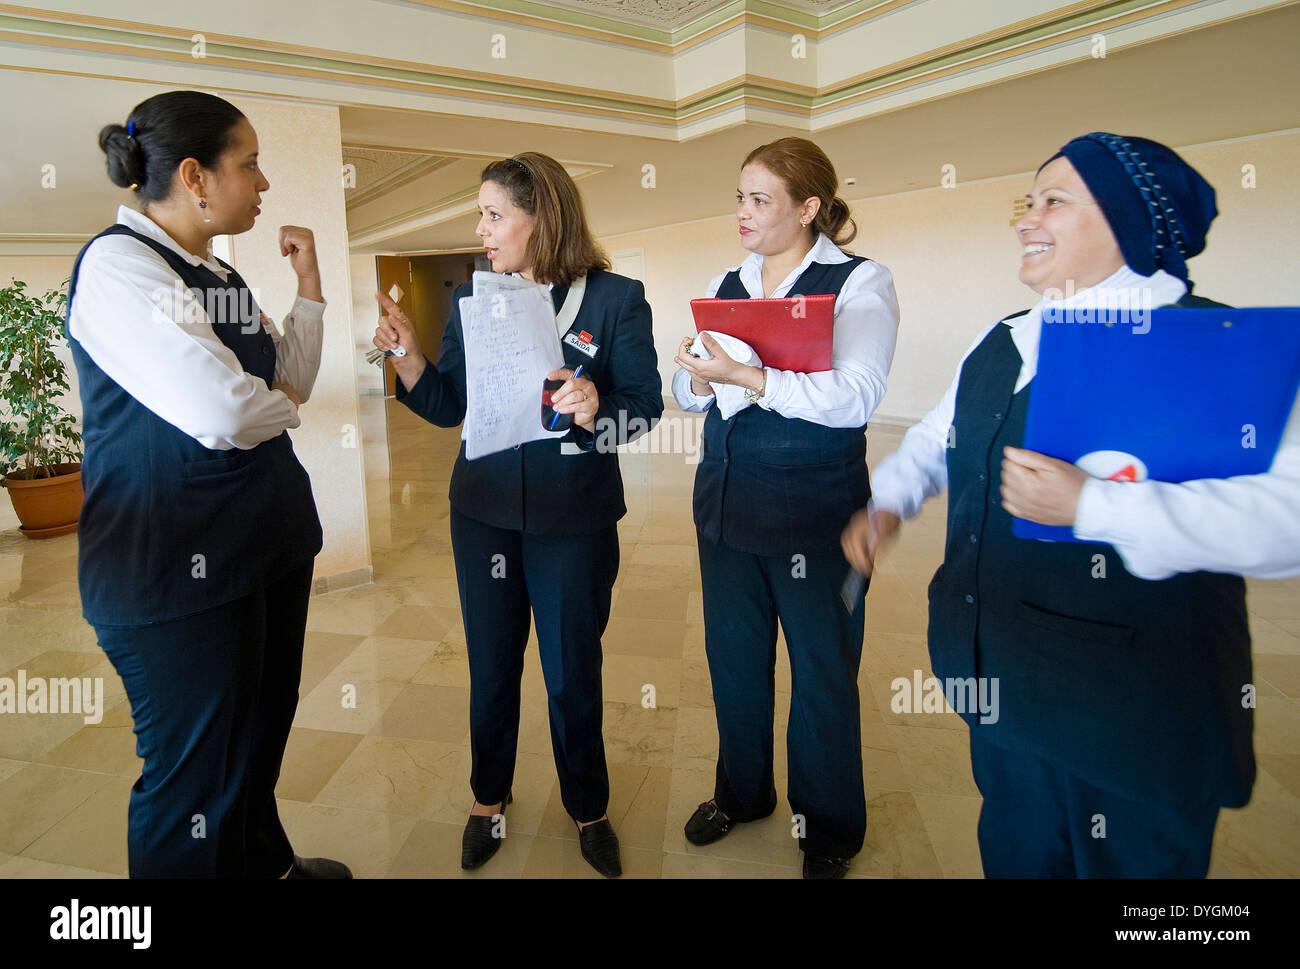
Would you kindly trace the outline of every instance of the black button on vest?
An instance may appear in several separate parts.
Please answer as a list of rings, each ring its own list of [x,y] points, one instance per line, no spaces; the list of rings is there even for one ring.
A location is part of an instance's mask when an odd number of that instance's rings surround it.
[[[1235,807],[1247,801],[1255,770],[1251,746],[1252,710],[1241,702],[1252,672],[1242,578],[1196,571],[1153,582],[1133,577],[1110,545],[1017,539],[1000,497],[1003,447],[1022,445],[1032,383],[1013,393],[1022,364],[1006,322],[994,328],[965,361],[959,379],[953,433],[947,455],[949,486],[945,559],[930,585],[929,644],[933,670],[941,678],[997,677],[1000,710],[996,722],[980,724],[977,710],[962,715],[998,746],[1041,756],[1097,786],[1139,801],[1186,805],[1211,800]]]
[[[312,559],[322,548],[322,532],[309,481],[285,432],[251,449],[210,450],[145,407],[102,370],[70,334],[64,325],[78,374],[83,411],[82,479],[85,497],[79,523],[79,581],[84,617],[93,624],[132,625],[160,622],[191,615],[246,595]],[[277,357],[273,341],[260,323],[260,311],[243,279],[231,268],[226,282],[205,266],[194,266],[160,243],[119,224],[98,235],[128,234],[156,250],[205,307],[220,309],[211,315],[215,334],[237,357],[244,370],[271,386]],[[67,312],[74,304],[78,270],[88,244],[77,257],[71,279]]]
[[[796,418],[787,418],[754,404],[725,421],[716,406],[709,408],[702,434],[702,452],[694,483],[694,519],[699,532],[711,541],[753,554],[782,555],[834,552],[840,549],[839,537],[853,512],[866,504],[870,494],[865,458],[865,425],[855,428],[834,428]],[[833,264],[812,263],[789,290],[788,296],[827,294],[838,295],[851,272],[866,259],[852,256],[848,262]],[[725,299],[750,298],[735,270],[726,276],[716,295]]]

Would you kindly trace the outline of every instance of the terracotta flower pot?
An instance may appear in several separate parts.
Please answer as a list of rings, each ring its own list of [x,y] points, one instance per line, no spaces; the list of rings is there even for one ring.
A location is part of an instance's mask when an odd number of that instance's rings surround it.
[[[83,498],[80,463],[54,465],[55,476],[46,478],[26,478],[6,475],[4,483],[21,524],[20,531],[30,539],[48,538],[76,531]]]

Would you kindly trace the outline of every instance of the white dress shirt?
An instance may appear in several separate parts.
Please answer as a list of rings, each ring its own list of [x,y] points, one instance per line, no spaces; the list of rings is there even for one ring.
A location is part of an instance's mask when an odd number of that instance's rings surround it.
[[[218,339],[206,310],[158,253],[133,236],[123,234],[101,237],[86,250],[81,262],[68,330],[101,369],[144,406],[212,450],[251,449],[300,423],[297,407],[282,391],[268,389],[264,381],[244,371],[235,353]],[[274,379],[294,387],[304,403],[309,397],[319,368],[322,344],[324,303],[298,297],[283,323],[283,335],[266,326],[278,350]],[[194,267],[203,264],[224,281],[229,273],[212,257],[201,259],[183,248],[152,220],[127,206],[118,208],[117,221],[173,250]]]
[[[1113,545],[1131,574],[1151,581],[1198,569],[1270,579],[1300,575],[1300,398],[1293,407],[1273,464],[1266,473],[1174,483],[1154,481],[1118,482],[1089,477],[1080,494],[1073,531],[1078,539]],[[937,406],[907,432],[898,451],[886,458],[871,475],[871,509],[887,510],[906,520],[918,514],[924,501],[947,488],[947,435],[953,421],[961,366],[998,323],[986,327],[966,351],[950,386]],[[1149,289],[1154,308],[1174,302],[1186,292],[1185,283],[1161,271],[1144,278],[1126,266],[1105,281],[1064,301],[1040,301],[1027,315],[1007,321],[1023,364],[1014,390],[1018,392],[1035,376],[1042,313],[1117,293]]]
[[[869,259],[851,271],[835,301],[831,371],[804,373],[766,368],[766,392],[756,403],[787,418],[798,418],[831,427],[856,427],[865,425],[883,397],[896,343],[899,309],[890,271]],[[850,258],[822,233],[807,255],[773,292],[771,298],[783,298],[811,263],[832,264],[847,262]],[[704,412],[714,401],[713,395],[696,396],[691,390],[690,374],[679,367],[672,381],[673,394],[684,411]],[[765,298],[762,280],[763,256],[754,252],[738,267],[742,284],[751,298]],[[723,272],[711,281],[707,295],[714,298],[727,273]]]

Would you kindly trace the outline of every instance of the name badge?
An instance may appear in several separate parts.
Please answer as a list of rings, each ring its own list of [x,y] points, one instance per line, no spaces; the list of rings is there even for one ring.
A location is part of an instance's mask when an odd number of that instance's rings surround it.
[[[592,335],[585,330],[580,333],[569,332],[563,339],[563,343],[574,347],[589,357],[594,357],[599,348],[598,345],[591,342]]]

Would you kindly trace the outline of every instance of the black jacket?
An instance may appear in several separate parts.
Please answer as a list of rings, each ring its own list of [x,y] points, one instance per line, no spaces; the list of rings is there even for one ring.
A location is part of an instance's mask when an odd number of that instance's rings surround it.
[[[642,283],[607,271],[593,270],[588,275],[583,303],[568,333],[590,337],[582,342],[595,349],[591,356],[568,342],[562,344],[566,368],[584,367],[583,376],[595,382],[600,399],[595,435],[575,427],[563,438],[533,442],[468,462],[463,442],[452,473],[449,496],[452,507],[466,516],[493,526],[539,534],[575,534],[598,530],[616,522],[627,512],[615,446],[631,441],[655,424],[663,411],[662,388],[653,341],[650,310]],[[399,379],[396,398],[421,417],[440,427],[457,427],[465,418],[467,404],[462,325],[458,300],[473,293],[471,282],[456,289],[437,364],[428,366],[415,386],[408,391]],[[557,312],[562,305],[568,288],[557,286],[551,291]],[[561,441],[576,443],[584,453],[561,454]]]

